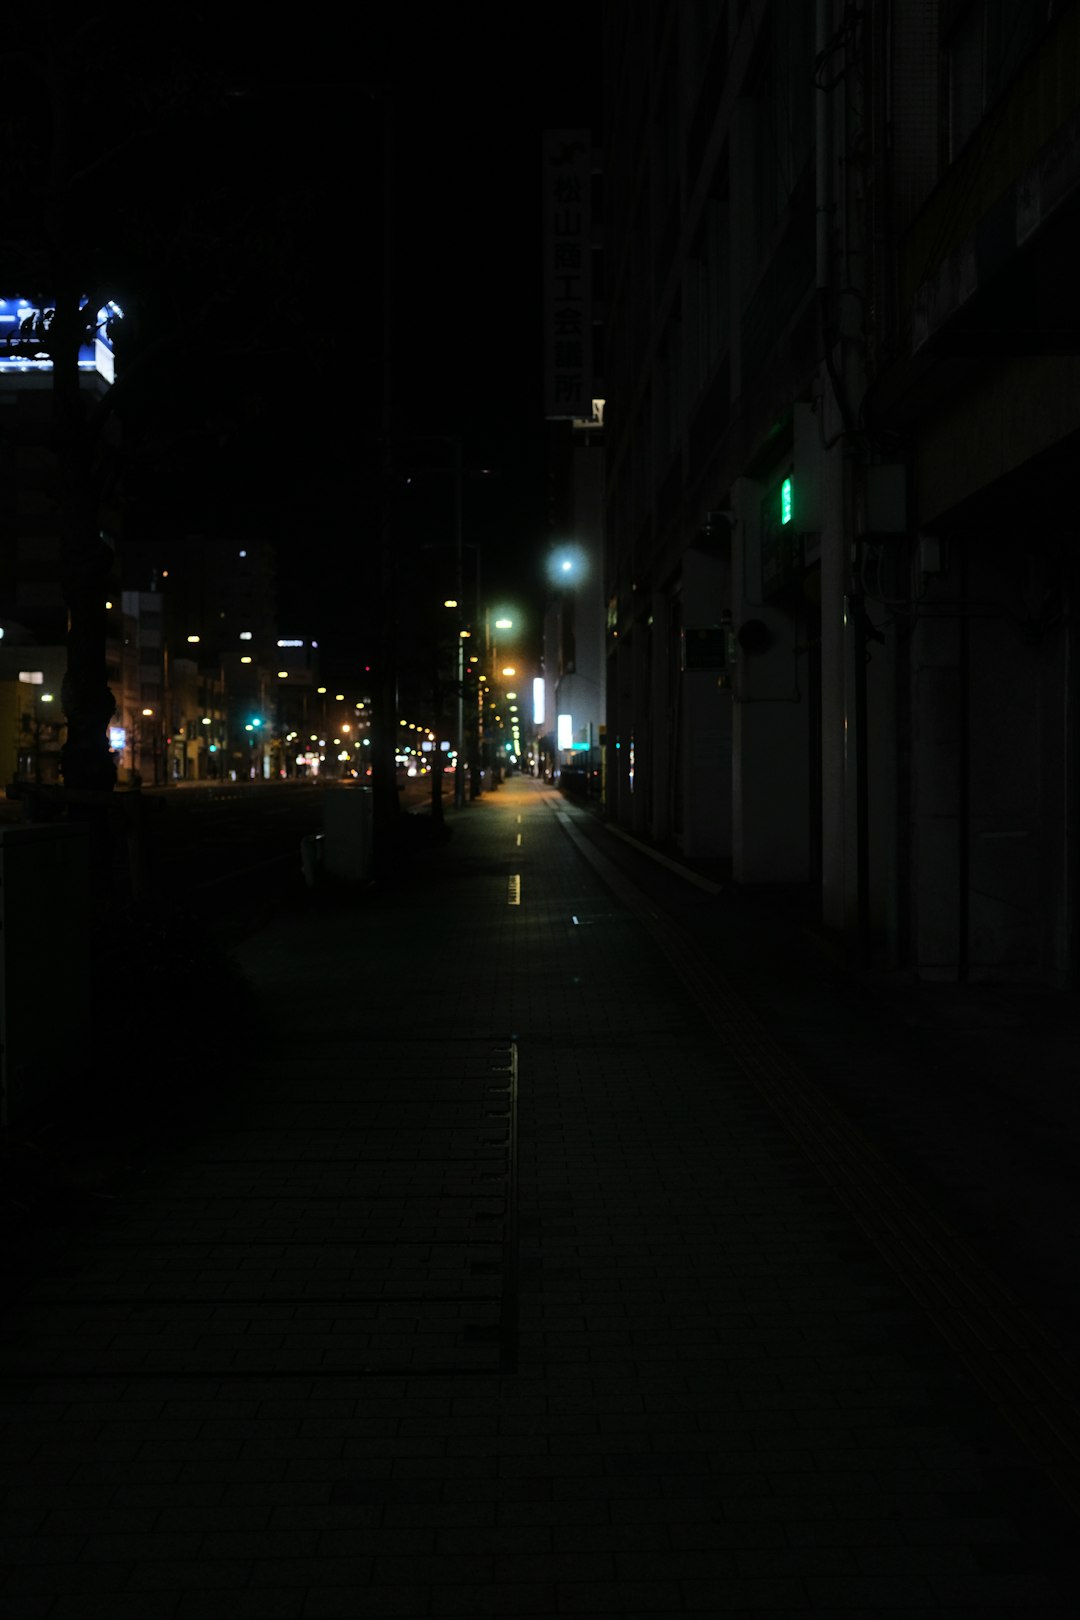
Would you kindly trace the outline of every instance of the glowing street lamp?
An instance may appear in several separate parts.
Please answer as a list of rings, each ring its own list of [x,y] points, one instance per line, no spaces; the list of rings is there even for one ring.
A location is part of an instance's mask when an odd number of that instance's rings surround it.
[[[563,586],[575,584],[581,580],[587,572],[587,562],[584,550],[576,544],[568,544],[560,547],[549,556],[547,567],[549,578],[553,584]]]

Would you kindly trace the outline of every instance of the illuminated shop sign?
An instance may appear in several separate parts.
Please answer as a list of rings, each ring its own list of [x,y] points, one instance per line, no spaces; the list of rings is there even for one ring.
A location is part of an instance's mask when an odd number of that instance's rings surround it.
[[[49,302],[37,302],[17,297],[0,297],[0,372],[18,372],[27,373],[51,371],[53,362],[48,346],[55,309]],[[115,302],[109,301],[98,310],[96,317],[89,316],[89,306],[83,305],[86,324],[77,359],[80,371],[97,372],[109,383],[114,382],[114,342],[123,311]]]

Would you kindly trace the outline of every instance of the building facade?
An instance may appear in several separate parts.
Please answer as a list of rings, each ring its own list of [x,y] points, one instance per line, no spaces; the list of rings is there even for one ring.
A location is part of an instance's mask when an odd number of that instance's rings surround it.
[[[539,723],[537,768],[545,775],[590,796],[602,796],[606,722],[604,473],[605,357],[602,157],[590,128],[546,132],[543,143],[544,257],[544,405],[548,425],[547,556],[548,597],[544,619],[542,659],[543,721]]]
[[[857,10],[833,0],[704,0],[694,5],[609,5],[605,27],[607,390],[608,802],[617,821],[652,841],[729,868],[735,883],[804,883],[820,894],[821,921],[867,959],[939,979],[1010,977],[1064,985],[1077,973],[1075,656],[1070,628],[1077,534],[1064,483],[1080,442],[1080,377],[1074,297],[1080,169],[1080,36],[1077,5],[1035,0],[873,0]]]

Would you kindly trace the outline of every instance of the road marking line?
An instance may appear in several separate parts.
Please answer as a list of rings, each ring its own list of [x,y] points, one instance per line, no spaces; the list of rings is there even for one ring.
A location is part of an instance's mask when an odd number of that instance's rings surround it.
[[[513,905],[520,905],[521,901],[521,880],[519,874],[513,874],[509,876],[508,885],[508,904]]]

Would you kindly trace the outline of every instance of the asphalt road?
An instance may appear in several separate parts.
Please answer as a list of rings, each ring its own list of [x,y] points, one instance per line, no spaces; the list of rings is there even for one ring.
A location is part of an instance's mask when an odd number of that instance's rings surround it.
[[[304,837],[323,831],[323,798],[328,786],[318,782],[289,781],[277,783],[209,785],[146,790],[148,843],[153,879],[164,903],[236,926],[248,915],[258,924],[265,909],[302,882],[301,845]],[[408,814],[427,814],[430,806],[430,781],[427,777],[409,781],[400,788],[401,809]],[[453,778],[447,775],[443,789],[444,804],[453,803]]]

